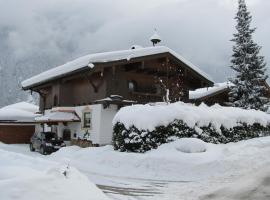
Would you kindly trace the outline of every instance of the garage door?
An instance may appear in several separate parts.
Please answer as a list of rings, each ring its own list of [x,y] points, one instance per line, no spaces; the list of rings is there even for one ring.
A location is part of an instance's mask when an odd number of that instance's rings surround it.
[[[35,126],[33,125],[0,125],[0,141],[7,144],[27,143],[29,143],[30,138],[33,134],[35,130]]]

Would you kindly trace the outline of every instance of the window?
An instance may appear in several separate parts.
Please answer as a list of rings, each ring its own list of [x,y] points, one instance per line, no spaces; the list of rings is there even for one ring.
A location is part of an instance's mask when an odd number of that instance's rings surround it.
[[[64,129],[63,132],[63,140],[66,141],[70,141],[71,139],[71,133],[70,129]]]
[[[128,88],[130,92],[134,92],[136,89],[136,82],[134,81],[129,81],[128,84]]]
[[[83,115],[83,128],[91,128],[91,112],[84,112]]]
[[[57,106],[58,104],[58,99],[57,95],[54,95],[53,104],[53,106]]]

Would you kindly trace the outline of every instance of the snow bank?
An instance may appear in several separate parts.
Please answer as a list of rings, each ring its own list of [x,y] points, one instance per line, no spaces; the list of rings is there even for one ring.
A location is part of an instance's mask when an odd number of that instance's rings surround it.
[[[1,162],[0,169],[0,199],[7,200],[11,200],[15,199],[26,200],[36,199],[41,200],[72,200],[76,199],[85,200],[106,200],[108,199],[93,183],[89,182],[88,178],[81,174],[79,171],[72,167],[67,167],[67,165],[60,164],[56,162],[46,160],[42,158],[34,158],[17,153],[6,151],[0,149],[0,158]]]
[[[177,146],[175,146],[177,150],[186,153],[198,153],[205,152],[207,148],[206,147],[206,143],[199,139],[193,138],[184,138],[179,140],[178,140],[176,144],[175,145]]]
[[[222,177],[226,176],[231,177],[241,174],[248,173],[253,170],[258,170],[263,166],[269,164],[270,160],[269,156],[270,150],[270,137],[264,137],[236,143],[222,144],[214,145],[216,144],[205,143],[206,151],[199,153],[184,153],[175,149],[182,143],[180,139],[173,142],[164,144],[155,149],[149,151],[143,154],[122,152],[114,151],[112,146],[88,148],[66,147],[48,156],[49,160],[65,163],[68,158],[70,165],[71,165],[88,174],[99,174],[103,176],[107,175],[115,177],[136,178],[159,180],[184,181],[195,181],[212,179],[215,177]]]
[[[119,152],[113,150],[112,146],[99,147],[95,148],[82,148],[74,146],[66,147],[50,155],[46,156],[29,152],[33,156],[39,156],[48,160],[42,159],[44,163],[39,159],[11,153],[13,147],[18,147],[15,145],[5,145],[5,147],[9,146],[9,152],[0,151],[0,182],[18,178],[22,179],[23,174],[29,177],[30,172],[25,171],[30,168],[33,175],[38,176],[50,176],[50,169],[55,176],[62,176],[60,172],[64,168],[54,168],[56,162],[65,167],[67,163],[81,171],[97,184],[106,185],[116,187],[126,187],[127,191],[134,188],[141,188],[150,189],[157,184],[158,192],[163,193],[159,196],[147,196],[144,198],[157,199],[179,199],[192,200],[204,198],[205,200],[214,199],[223,199],[222,194],[226,200],[233,199],[239,200],[236,195],[250,194],[250,197],[241,198],[246,200],[261,199],[269,199],[257,195],[269,194],[269,185],[270,137],[263,137],[235,143],[223,144],[218,145],[206,143],[206,151],[201,153],[184,153],[176,149],[177,145],[182,139],[170,143],[164,144],[159,147],[146,153],[142,154]],[[66,190],[67,195],[71,191],[76,194],[81,191],[74,186],[75,189]],[[12,189],[16,195],[15,185],[11,185],[7,190]],[[0,199],[6,199],[1,196],[4,191],[0,185]],[[47,195],[46,186],[42,194]],[[31,192],[31,189],[27,188],[25,192]],[[120,195],[120,199],[129,197]],[[210,194],[206,197],[200,196]],[[33,197],[28,199],[38,199]],[[263,172],[258,174],[255,172]],[[4,171],[5,164],[7,164]]]
[[[206,143],[207,151],[200,153],[184,153],[176,149],[183,139],[180,139],[173,142],[161,145],[158,149],[155,149],[143,154],[118,152],[113,150],[113,146],[82,148],[66,147],[48,156],[50,160],[65,163],[67,159],[71,165],[90,175],[93,174],[99,174],[117,177],[150,179],[159,180],[195,180],[205,177],[198,168],[199,165],[203,165],[206,163],[211,162],[221,157],[220,147],[215,145]],[[207,176],[210,174],[204,174]]]
[[[36,112],[38,112],[38,106],[25,102],[22,102],[18,103],[6,106],[0,109],[0,121],[14,121],[25,122],[34,121],[34,119],[37,115]]]
[[[181,120],[189,126],[190,128],[207,126],[211,123],[218,131],[222,125],[223,126],[228,129],[238,125],[240,123],[245,123],[251,125],[255,123],[259,123],[263,126],[267,126],[270,122],[270,115],[265,113],[261,111],[251,110],[246,110],[238,108],[230,107],[223,107],[219,105],[215,105],[210,107],[202,103],[200,106],[195,106],[191,104],[187,104],[180,102],[170,104],[142,105],[135,105],[124,107],[118,112],[113,120],[114,125],[118,122],[122,123],[127,129],[133,126],[133,125],[140,130],[146,130],[153,131],[156,127],[161,125],[165,126],[172,122],[176,119]]]
[[[44,173],[33,173],[33,170],[25,170],[29,177],[8,179],[0,180],[0,187],[1,199],[8,200],[18,199],[23,200],[37,199],[40,200],[63,200],[72,200],[76,199],[85,200],[109,200],[93,183],[90,183],[88,179],[74,168],[69,168],[66,177],[63,173],[63,169],[56,168],[52,168]]]

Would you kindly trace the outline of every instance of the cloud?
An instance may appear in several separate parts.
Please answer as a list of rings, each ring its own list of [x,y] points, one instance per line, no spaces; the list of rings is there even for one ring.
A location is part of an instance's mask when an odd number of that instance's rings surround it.
[[[235,0],[120,0],[45,0],[26,0],[22,1],[14,0],[0,0],[0,34],[6,32],[2,38],[12,53],[13,59],[23,60],[27,58],[31,58],[36,55],[66,61],[85,54],[110,50],[126,49],[135,44],[146,46],[152,45],[148,40],[152,33],[156,27],[162,37],[162,45],[166,45],[181,54],[213,76],[216,81],[224,81],[231,73],[229,69],[232,42],[230,42],[235,24],[234,20],[237,4]],[[266,60],[270,63],[270,48],[269,39],[270,31],[269,27],[270,17],[268,13],[270,2],[259,0],[248,0],[247,2],[254,18],[253,25],[258,27],[255,37],[256,41],[264,47],[262,53],[266,56]]]

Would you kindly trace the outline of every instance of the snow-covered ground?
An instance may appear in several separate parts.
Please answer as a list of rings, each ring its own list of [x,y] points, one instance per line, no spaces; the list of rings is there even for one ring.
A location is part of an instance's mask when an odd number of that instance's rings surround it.
[[[7,151],[5,146],[9,149],[11,145],[2,145],[1,143],[0,152],[0,200],[11,200],[15,199],[26,200],[36,199],[41,200],[72,200],[76,199],[85,200],[108,200],[108,197],[94,184],[89,181],[87,177],[74,168],[57,162],[50,161],[44,158],[38,157],[33,157],[19,153]],[[15,151],[19,150],[15,145]]]
[[[217,145],[205,143],[194,139],[181,139],[171,143],[162,145],[158,149],[150,151],[144,154],[127,153],[115,152],[111,146],[95,148],[81,148],[73,146],[64,148],[57,152],[48,156],[44,156],[34,152],[29,152],[27,146],[23,145],[8,145],[0,144],[0,159],[1,163],[0,168],[0,195],[21,194],[18,192],[27,191],[30,193],[36,188],[47,186],[46,181],[54,180],[48,188],[48,193],[54,193],[53,187],[60,187],[57,196],[62,191],[67,191],[65,195],[80,194],[96,193],[102,198],[104,197],[94,185],[86,181],[82,173],[88,177],[90,181],[96,183],[111,199],[183,199],[187,200],[192,199],[248,199],[246,195],[250,193],[251,199],[268,199],[270,192],[269,175],[270,167],[270,137],[265,137],[234,143]],[[70,180],[74,180],[74,184],[64,177],[62,173],[63,169],[68,165],[72,168]],[[84,186],[78,188],[80,180]],[[10,184],[15,184],[18,186],[12,188]],[[71,187],[75,187],[76,189],[67,190]],[[66,181],[65,185],[61,183]],[[35,192],[31,195],[37,195]],[[86,186],[89,190],[85,189]]]

